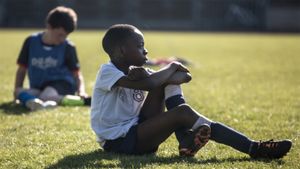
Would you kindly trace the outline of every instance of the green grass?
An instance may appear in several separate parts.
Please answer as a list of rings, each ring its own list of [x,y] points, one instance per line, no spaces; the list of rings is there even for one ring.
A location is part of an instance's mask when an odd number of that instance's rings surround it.
[[[300,168],[299,158],[300,154],[299,140],[300,132],[300,46],[300,34],[260,34],[210,33],[144,32],[146,45],[149,52],[149,57],[156,58],[160,57],[177,56],[183,57],[193,63],[189,66],[194,80],[183,86],[186,99],[194,108],[213,120],[222,122],[241,131],[253,139],[270,139],[291,138],[294,144],[290,153],[281,160],[252,160],[246,155],[238,152],[229,147],[211,142],[198,153],[195,158],[178,158],[177,143],[174,135],[161,145],[156,155],[138,156],[130,156],[106,153],[101,150],[95,140],[95,136],[90,127],[89,118],[89,108],[83,107],[60,107],[52,110],[31,112],[12,103],[12,94],[16,68],[16,59],[24,39],[35,30],[0,30],[0,76],[1,80],[0,101],[0,168]],[[70,36],[77,46],[83,72],[85,79],[87,92],[91,94],[97,70],[101,64],[109,61],[101,48],[101,39],[104,31],[77,31]]]

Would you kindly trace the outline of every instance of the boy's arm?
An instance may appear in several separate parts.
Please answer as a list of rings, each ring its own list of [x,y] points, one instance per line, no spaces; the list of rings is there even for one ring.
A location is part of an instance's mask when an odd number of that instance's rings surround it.
[[[28,63],[29,55],[30,39],[30,35],[29,38],[28,36],[24,42],[18,57],[17,61],[18,67],[16,72],[15,81],[14,91],[13,93],[15,101],[16,99],[18,94],[23,87],[24,80],[26,76]]]
[[[131,66],[129,69],[127,77],[131,80],[133,81],[142,80],[150,76],[155,71],[145,68],[141,67]],[[173,73],[167,81],[166,84],[175,84],[180,85],[180,84],[189,82],[192,78],[189,72],[177,71]]]
[[[79,69],[78,71],[74,71],[73,74],[75,78],[77,84],[77,88],[78,96],[82,97],[86,97],[88,96],[85,90],[84,78],[83,77]]]
[[[168,78],[167,84],[174,84],[179,85],[183,83],[187,83],[187,82],[191,81],[192,78],[190,73],[188,72],[177,71],[173,74],[172,75],[169,79]]]
[[[144,79],[140,80],[136,80],[134,81],[129,78],[126,76],[121,77],[115,84],[115,86],[120,86],[128,88],[144,90],[146,90],[148,91],[158,87],[166,83],[173,73],[177,71],[184,71],[188,72],[188,70],[181,64],[177,62],[172,62],[172,63],[161,69],[159,71],[155,72]]]
[[[142,80],[150,76],[150,74],[151,74],[154,72],[150,73],[146,68],[142,67],[130,66],[129,69],[127,77],[131,80],[135,81],[140,80]]]
[[[80,67],[79,60],[78,60],[76,48],[74,44],[70,42],[68,42],[65,52],[65,63],[66,65],[73,74],[74,77],[76,82],[77,88],[77,92],[78,96],[83,97],[88,97],[87,92],[86,94],[85,88],[84,79],[82,74],[80,70]]]
[[[13,92],[14,96],[14,99],[18,98],[17,97],[17,93],[18,89],[23,88],[23,83],[26,75],[27,69],[27,68],[23,66],[19,66],[16,73],[15,81],[14,94]]]

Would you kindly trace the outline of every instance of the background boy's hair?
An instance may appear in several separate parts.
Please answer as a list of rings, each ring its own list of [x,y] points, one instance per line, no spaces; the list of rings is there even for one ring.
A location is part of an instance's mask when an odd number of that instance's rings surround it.
[[[58,6],[50,11],[47,16],[46,21],[52,28],[58,28],[62,27],[66,32],[70,33],[74,31],[77,25],[77,15],[73,9],[61,6]]]
[[[105,52],[111,57],[113,56],[114,51],[116,47],[123,45],[126,40],[130,37],[137,28],[131,25],[127,24],[117,24],[110,27],[105,34],[102,41],[102,45]]]

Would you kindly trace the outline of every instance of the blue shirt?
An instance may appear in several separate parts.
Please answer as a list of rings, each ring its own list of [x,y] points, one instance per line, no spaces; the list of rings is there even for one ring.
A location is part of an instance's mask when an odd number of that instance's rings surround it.
[[[75,47],[66,39],[62,44],[58,45],[47,45],[42,42],[42,37],[43,33],[38,33],[32,35],[26,39],[21,52],[18,59],[18,64],[28,67],[28,73],[30,88],[42,88],[44,84],[55,81],[65,81],[69,83],[72,88],[76,89],[76,83],[72,71],[79,71],[79,64],[76,53]]]

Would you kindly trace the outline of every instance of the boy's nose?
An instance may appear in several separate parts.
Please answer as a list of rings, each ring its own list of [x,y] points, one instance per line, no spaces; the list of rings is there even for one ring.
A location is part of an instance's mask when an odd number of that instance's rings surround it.
[[[147,49],[144,49],[143,54],[145,55],[149,54],[148,53]]]

